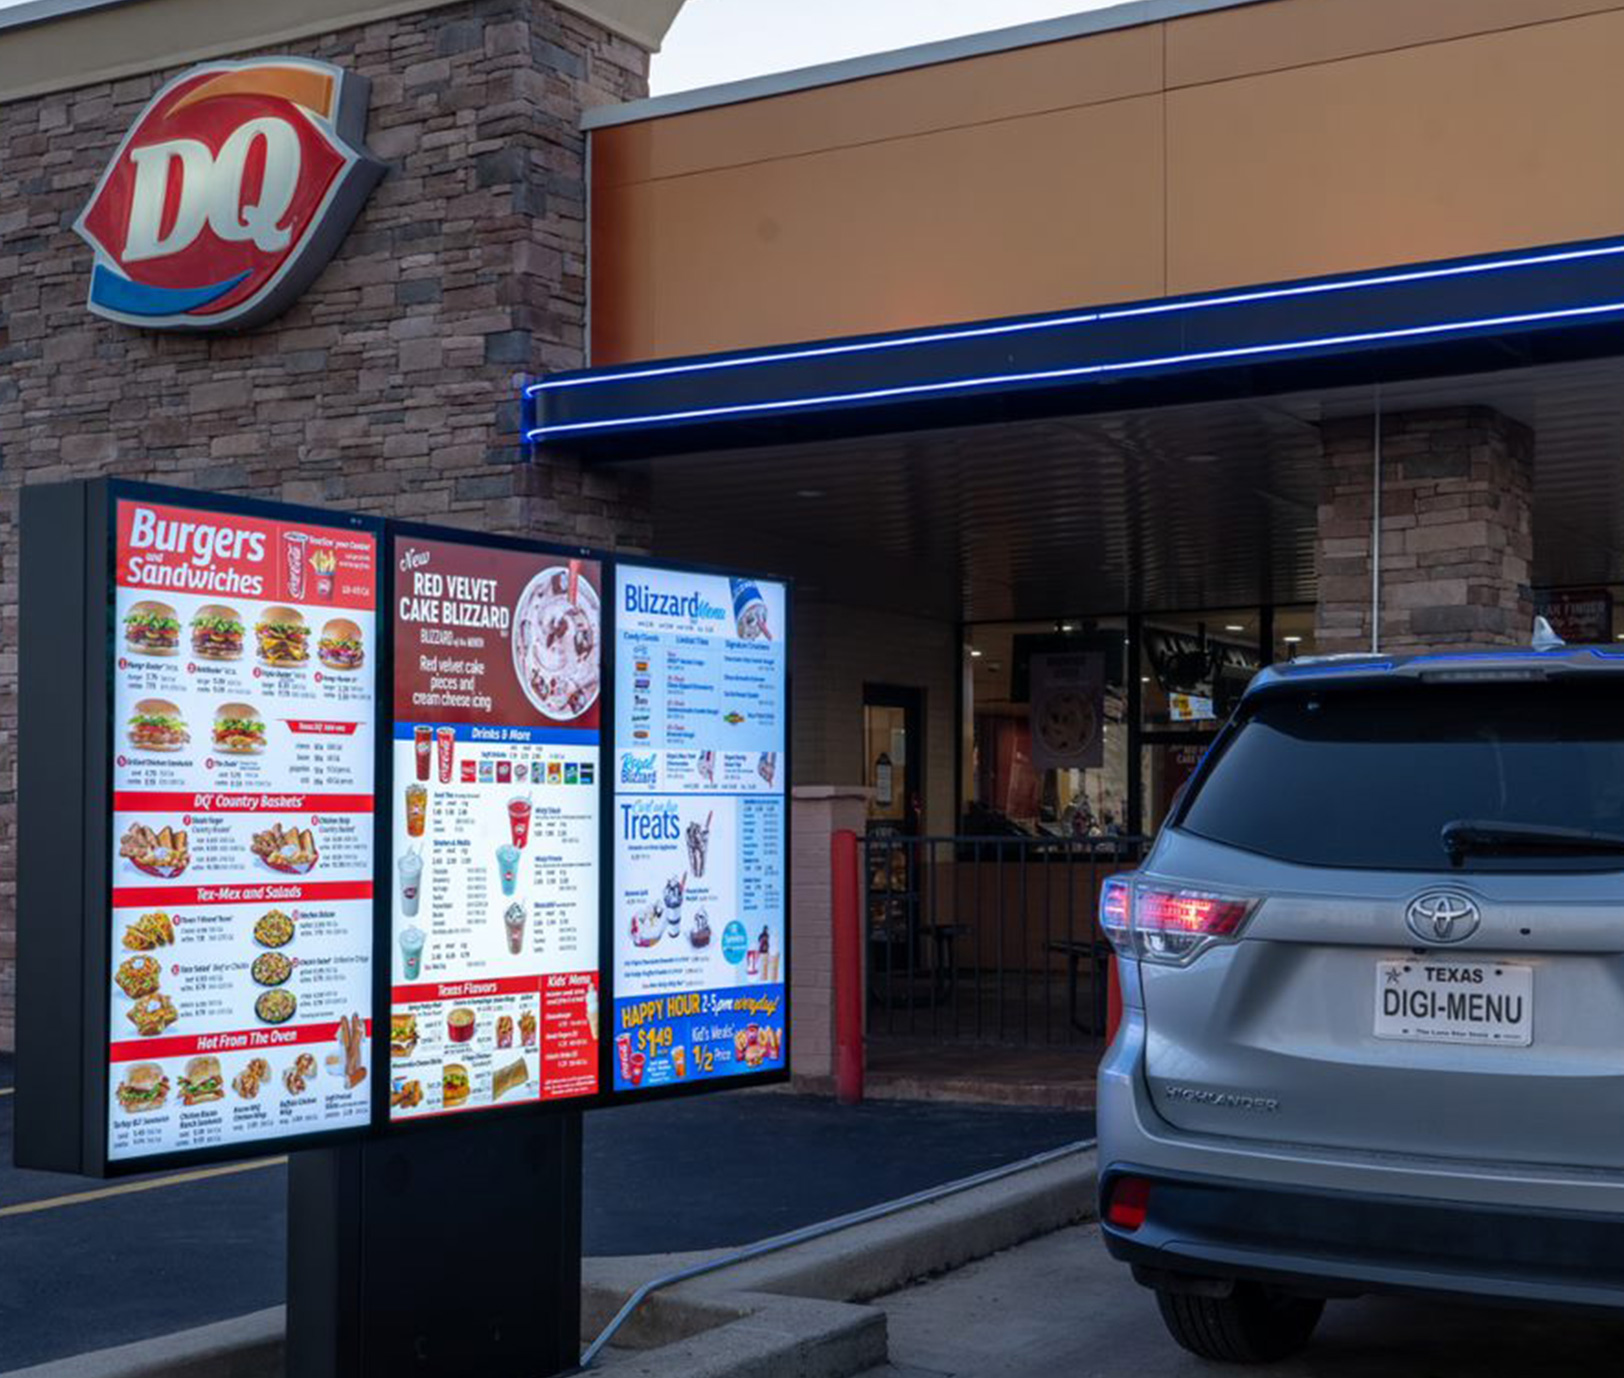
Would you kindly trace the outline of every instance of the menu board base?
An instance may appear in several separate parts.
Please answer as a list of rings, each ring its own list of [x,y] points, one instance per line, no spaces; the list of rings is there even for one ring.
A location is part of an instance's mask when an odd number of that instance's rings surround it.
[[[305,1378],[380,1378],[409,1372],[417,1378],[444,1378],[471,1373],[549,1375],[574,1371],[579,1357],[581,1251],[582,1117],[578,1110],[521,1119],[466,1117],[395,1139],[303,1151],[290,1156],[287,1372]],[[450,1279],[453,1286],[423,1285],[427,1279]]]

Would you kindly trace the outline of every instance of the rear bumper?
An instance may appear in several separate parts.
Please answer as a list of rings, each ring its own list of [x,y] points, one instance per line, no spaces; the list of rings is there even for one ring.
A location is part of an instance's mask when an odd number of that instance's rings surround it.
[[[1128,1233],[1102,1220],[1102,1232],[1112,1256],[1132,1264],[1141,1282],[1199,1291],[1235,1278],[1268,1282],[1310,1294],[1336,1296],[1392,1292],[1612,1310],[1624,1309],[1624,1218],[1572,1213],[1544,1213],[1351,1193],[1278,1188],[1200,1176],[1170,1174],[1114,1162],[1101,1175],[1102,1206],[1116,1178],[1129,1173],[1152,1182],[1144,1225]]]

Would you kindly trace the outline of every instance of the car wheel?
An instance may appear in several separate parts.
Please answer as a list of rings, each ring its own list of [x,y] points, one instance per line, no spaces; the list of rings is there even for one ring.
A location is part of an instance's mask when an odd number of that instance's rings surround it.
[[[1172,1337],[1184,1348],[1206,1360],[1249,1364],[1270,1363],[1295,1353],[1306,1345],[1324,1309],[1324,1300],[1279,1296],[1257,1284],[1239,1283],[1229,1297],[1215,1298],[1157,1289],[1156,1295],[1163,1321]]]

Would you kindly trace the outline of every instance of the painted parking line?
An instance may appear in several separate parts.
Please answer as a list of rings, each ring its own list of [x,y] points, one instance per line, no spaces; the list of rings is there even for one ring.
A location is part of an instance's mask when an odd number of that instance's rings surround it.
[[[285,1164],[287,1160],[285,1156],[173,1174],[153,1179],[120,1184],[38,1201],[26,1202],[0,1208],[0,1219],[91,1202],[242,1173]]]

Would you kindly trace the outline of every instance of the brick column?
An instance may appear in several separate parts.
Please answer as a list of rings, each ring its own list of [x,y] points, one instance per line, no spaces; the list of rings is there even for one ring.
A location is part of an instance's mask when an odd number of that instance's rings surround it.
[[[835,1007],[831,883],[831,837],[838,830],[864,831],[868,790],[860,786],[799,786],[792,791],[792,817],[790,893],[791,913],[791,1056],[796,1086],[804,1090],[827,1091],[833,1087],[835,1036]]]
[[[1533,616],[1530,589],[1533,434],[1522,424],[1486,407],[1462,407],[1382,416],[1381,650],[1399,652],[1442,647],[1480,647],[1527,644]],[[1319,597],[1316,626],[1319,653],[1369,650],[1370,638],[1374,418],[1368,415],[1326,423],[1316,550]]]

